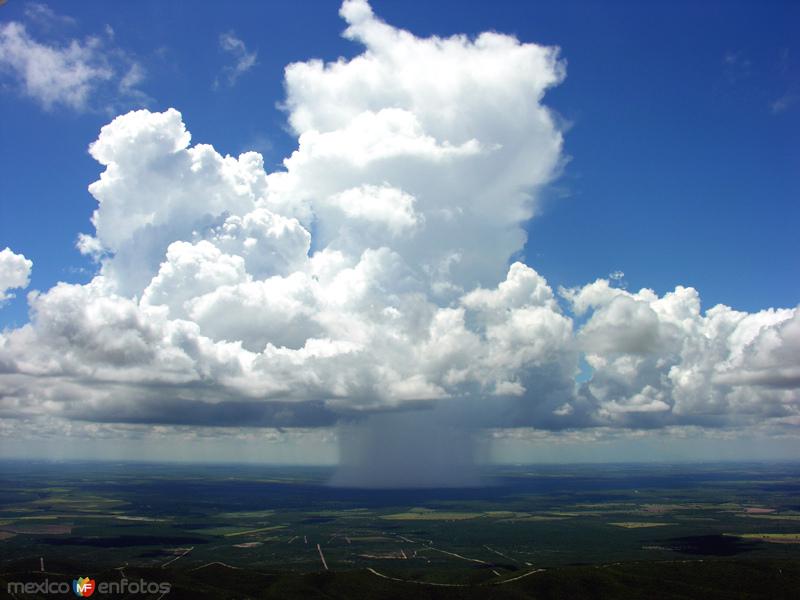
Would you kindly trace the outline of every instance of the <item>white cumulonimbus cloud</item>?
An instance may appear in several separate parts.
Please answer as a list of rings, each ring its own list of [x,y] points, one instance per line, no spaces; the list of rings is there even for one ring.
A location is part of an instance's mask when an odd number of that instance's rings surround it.
[[[420,38],[378,20],[365,0],[344,1],[345,36],[365,49],[351,60],[298,62],[286,67],[286,110],[299,145],[279,170],[268,174],[258,153],[222,157],[211,145],[193,144],[178,110],[128,112],[104,126],[89,152],[105,169],[88,190],[99,202],[92,218],[94,233],[80,235],[78,248],[99,260],[99,272],[89,284],[61,284],[30,296],[31,323],[0,334],[0,416],[28,416],[136,423],[314,426],[330,424],[343,416],[434,406],[486,427],[534,426],[543,428],[709,426],[763,423],[800,424],[800,316],[795,308],[747,314],[720,305],[703,312],[697,291],[681,287],[660,297],[649,289],[632,293],[603,280],[557,293],[532,267],[511,260],[526,244],[525,224],[535,214],[538,192],[557,175],[563,163],[562,132],[542,98],[566,76],[558,51],[493,32],[476,37]],[[575,380],[584,359],[594,372],[589,382]]]

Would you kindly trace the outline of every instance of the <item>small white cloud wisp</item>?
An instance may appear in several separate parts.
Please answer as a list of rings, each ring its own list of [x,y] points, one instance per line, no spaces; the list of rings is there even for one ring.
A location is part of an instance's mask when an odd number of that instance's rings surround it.
[[[103,110],[107,112],[118,111],[120,107],[142,106],[147,104],[149,97],[137,87],[145,80],[145,69],[135,58],[114,44],[113,30],[107,25],[105,33],[62,41],[59,32],[71,33],[76,23],[74,19],[59,15],[44,4],[32,3],[26,7],[23,21],[10,21],[0,24],[0,82],[35,101],[48,111],[65,108],[78,112]]]
[[[256,66],[257,62],[257,51],[249,52],[244,42],[236,36],[234,32],[230,31],[219,35],[219,46],[221,50],[227,54],[233,59],[233,63],[224,67],[222,73],[224,75],[223,80],[230,88],[235,85],[240,76]],[[216,89],[220,84],[220,76],[213,82]]]

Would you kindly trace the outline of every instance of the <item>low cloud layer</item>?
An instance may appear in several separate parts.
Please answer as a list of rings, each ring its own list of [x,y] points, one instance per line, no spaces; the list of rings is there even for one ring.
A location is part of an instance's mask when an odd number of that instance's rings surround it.
[[[703,311],[697,290],[681,287],[661,296],[647,289],[634,293],[620,288],[615,277],[558,291],[530,266],[514,260],[526,243],[526,224],[536,213],[538,193],[557,176],[563,163],[562,131],[543,101],[547,90],[565,79],[565,66],[557,50],[493,32],[476,37],[420,38],[380,21],[363,0],[344,1],[345,36],[365,49],[351,60],[295,62],[286,68],[286,111],[299,145],[278,172],[266,173],[259,153],[223,157],[211,145],[194,144],[178,110],[128,112],[105,126],[89,151],[105,170],[88,189],[98,202],[90,233],[79,236],[79,249],[99,261],[99,274],[86,285],[63,283],[29,296],[31,323],[0,334],[0,416],[54,418],[108,422],[313,427],[382,413],[443,407],[463,427],[534,427],[553,430],[596,427],[659,428],[686,425],[725,427],[763,424],[800,425],[800,315],[795,307],[743,313],[721,305]],[[584,360],[593,371],[589,382],[575,381]]]

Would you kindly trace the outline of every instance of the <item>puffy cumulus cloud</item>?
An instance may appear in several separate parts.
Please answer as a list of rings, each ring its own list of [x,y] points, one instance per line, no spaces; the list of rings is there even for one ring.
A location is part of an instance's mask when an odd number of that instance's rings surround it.
[[[25,11],[27,23],[10,21],[0,25],[0,74],[15,82],[23,94],[34,99],[48,110],[60,105],[77,111],[104,109],[113,110],[121,104],[143,104],[149,99],[138,87],[145,77],[144,68],[124,51],[112,45],[113,33],[107,26],[105,35],[88,36],[84,39],[71,39],[66,42],[59,41],[58,30],[76,24],[72,18],[59,16],[46,5],[32,4]],[[47,39],[34,35],[28,30],[32,27],[40,30]]]
[[[99,203],[92,217],[93,233],[79,236],[79,249],[98,260],[99,272],[88,285],[63,284],[29,296],[31,323],[0,334],[0,418],[47,418],[101,422],[319,427],[358,415],[403,410],[473,427],[533,426],[553,430],[599,427],[658,427],[798,420],[798,318],[795,309],[745,314],[720,305],[703,313],[696,291],[683,287],[660,297],[651,291],[628,292],[603,280],[556,295],[548,282],[530,266],[508,260],[524,247],[526,221],[535,215],[537,192],[557,175],[562,161],[562,136],[550,111],[542,103],[545,91],[565,77],[557,50],[496,33],[423,39],[381,22],[364,1],[347,0],[340,11],[348,25],[344,35],[365,48],[354,59],[295,63],[286,67],[286,110],[299,144],[277,172],[267,173],[259,153],[223,157],[211,145],[194,144],[178,110],[129,112],[104,126],[89,152],[105,169],[88,190]],[[590,382],[576,383],[582,355],[594,371]]]
[[[257,201],[263,200],[267,185],[261,156],[251,152],[237,158],[220,156],[210,145],[190,146],[190,137],[177,110],[171,109],[163,113],[140,110],[118,117],[102,128],[99,138],[90,147],[90,154],[106,168],[99,180],[89,185],[89,190],[99,203],[93,215],[94,235],[81,235],[78,249],[89,254],[110,256],[103,262],[103,272],[124,295],[132,295],[144,288],[158,269],[167,248],[174,241],[190,241],[207,236],[242,238],[241,243],[265,238],[279,245],[283,238],[280,227],[271,227],[262,218],[273,218],[263,213],[250,214],[246,230],[241,219],[257,208]],[[226,223],[232,214],[239,218]]]
[[[0,307],[6,301],[14,297],[10,290],[20,288],[24,288],[28,286],[33,262],[21,254],[14,253],[10,248],[6,247],[4,250],[0,251]]]
[[[662,426],[672,424],[718,425],[759,422],[765,419],[794,424],[800,415],[800,397],[798,321],[799,309],[769,309],[753,313],[740,312],[720,304],[702,313],[698,291],[680,286],[661,297],[648,288],[633,293],[611,286],[607,280],[599,280],[581,288],[562,291],[578,315],[590,312],[588,319],[577,335],[576,341],[594,372],[585,389],[596,402],[598,417],[612,423],[628,425]]]
[[[724,372],[716,375],[716,382],[737,385],[753,385],[790,390],[800,387],[800,365],[797,358],[800,354],[800,311],[795,310],[789,318],[782,318],[789,313],[782,311],[769,313],[763,317],[761,322],[776,322],[775,326],[761,326],[756,336],[736,353],[735,364]]]

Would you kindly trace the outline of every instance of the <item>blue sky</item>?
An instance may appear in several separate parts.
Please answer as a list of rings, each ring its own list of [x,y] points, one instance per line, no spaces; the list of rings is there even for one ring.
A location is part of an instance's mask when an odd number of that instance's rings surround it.
[[[800,49],[796,37],[800,6],[795,2],[401,2],[350,0],[309,2],[166,2],[45,4],[10,0],[0,10],[0,245],[33,261],[29,286],[0,304],[0,406],[0,423],[77,424],[86,439],[158,435],[135,427],[184,427],[164,436],[166,449],[212,425],[309,428],[315,448],[327,446],[324,430],[344,418],[424,404],[447,422],[493,430],[513,460],[547,439],[506,432],[528,427],[565,437],[580,450],[606,435],[624,454],[631,448],[624,432],[657,431],[642,447],[678,449],[686,435],[702,440],[708,427],[723,441],[779,434],[773,456],[795,449],[800,418],[800,310]],[[84,89],[57,77],[35,88],[47,47],[98,71]],[[263,156],[265,168],[223,160],[253,149]],[[265,266],[250,249],[261,242],[275,262]],[[214,151],[184,147],[182,128],[191,132],[191,144],[212,144]],[[27,330],[29,291],[40,321]],[[362,158],[359,144],[392,155]],[[100,228],[89,222],[102,197]],[[92,236],[81,254],[76,243],[81,233]],[[392,154],[398,143],[411,143],[414,149]]]
[[[793,2],[703,2],[645,3],[625,2],[378,2],[373,7],[385,20],[421,35],[474,34],[490,29],[515,34],[522,40],[559,46],[568,63],[566,81],[547,93],[546,103],[571,124],[566,134],[566,154],[571,158],[543,207],[544,215],[532,223],[524,258],[556,285],[576,285],[621,269],[630,288],[650,287],[661,293],[679,284],[697,286],[707,307],[721,302],[742,310],[795,305],[800,297],[800,201],[800,51],[795,34],[800,8]],[[98,34],[107,23],[114,29],[116,45],[135,56],[148,71],[142,86],[153,109],[178,108],[183,113],[196,142],[212,143],[221,154],[256,149],[264,154],[267,166],[277,166],[297,143],[285,130],[285,113],[281,111],[283,66],[297,60],[354,55],[360,49],[338,35],[343,28],[335,2],[244,2],[220,12],[219,3],[134,3],[84,2],[61,7],[76,23],[55,25],[43,39]],[[0,95],[1,124],[2,162],[0,241],[35,261],[31,287],[46,290],[57,281],[86,281],[93,265],[73,247],[78,232],[87,230],[95,203],[86,190],[99,168],[85,150],[109,116],[100,110],[77,112],[60,106],[46,111],[6,83]],[[216,43],[220,34],[231,30],[258,54],[257,65],[230,87],[213,88],[213,82],[230,59]],[[0,322],[21,324],[27,317],[23,295],[0,312]],[[0,9],[2,20],[25,20],[26,2],[12,1]],[[784,98],[785,109],[773,107]]]

